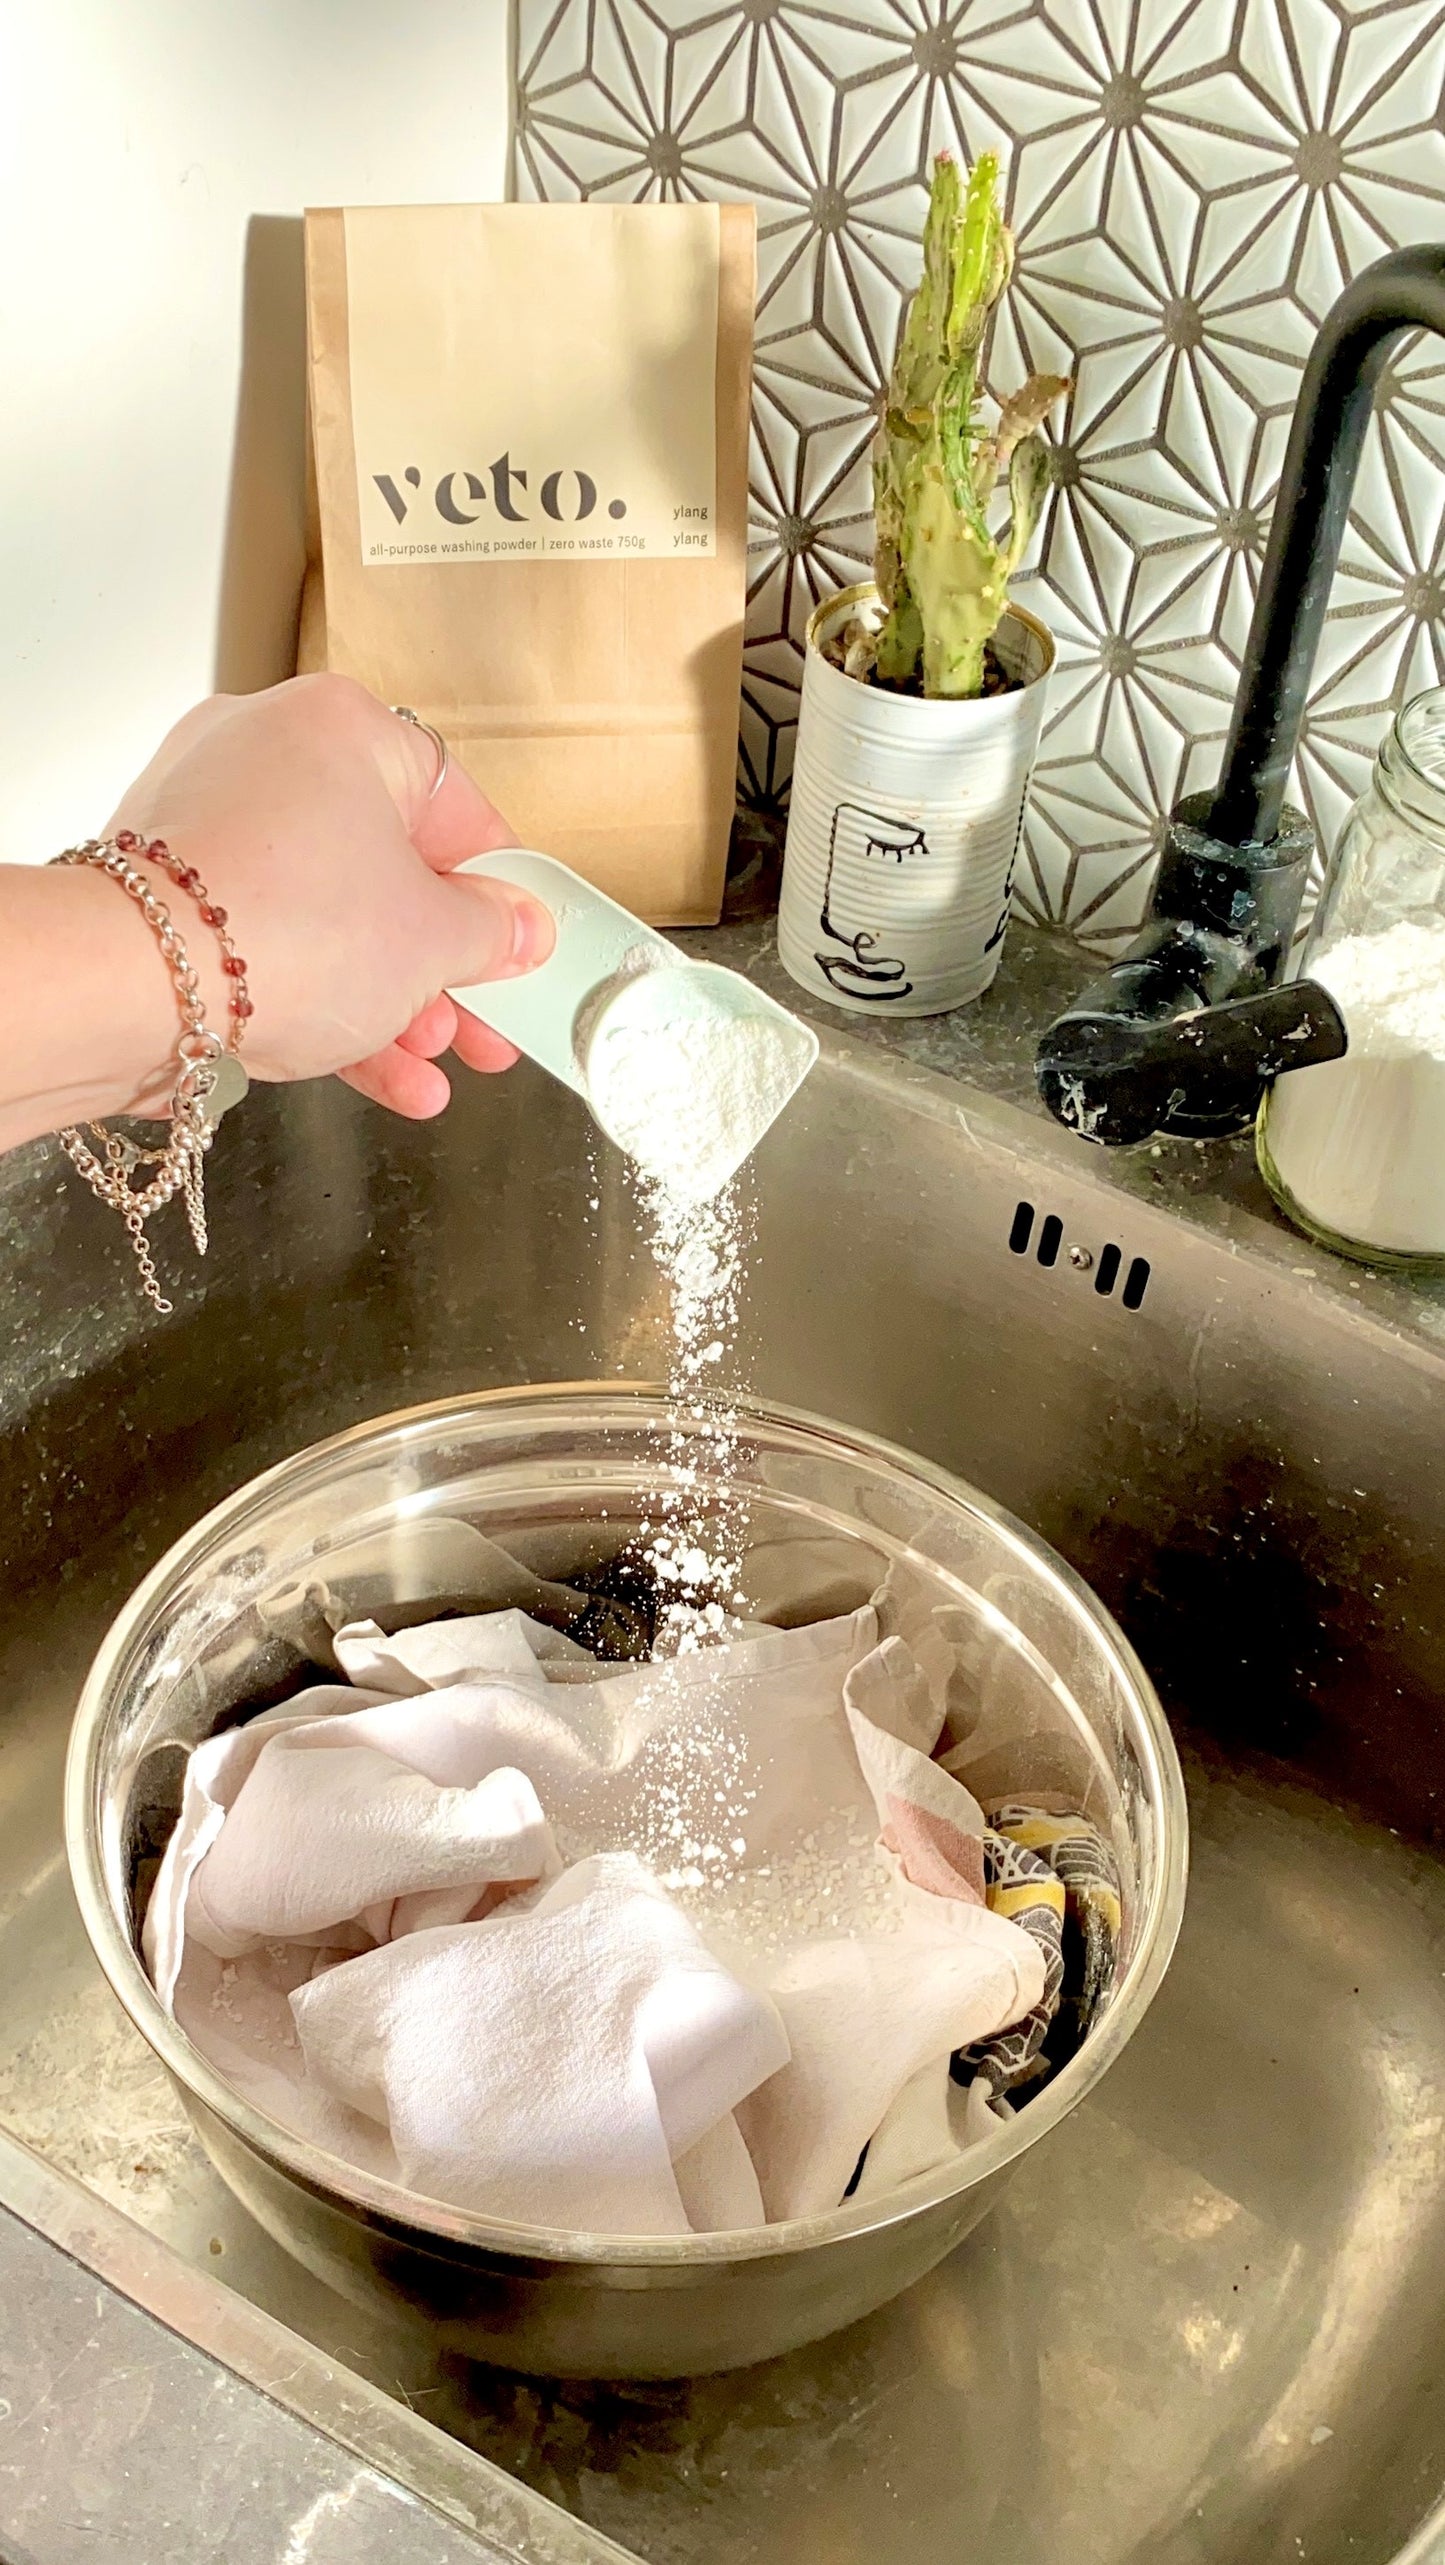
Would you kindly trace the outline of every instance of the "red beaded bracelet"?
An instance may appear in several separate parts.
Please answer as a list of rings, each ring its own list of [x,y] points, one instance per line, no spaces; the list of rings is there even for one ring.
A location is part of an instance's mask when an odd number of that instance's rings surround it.
[[[214,930],[222,949],[222,969],[233,985],[229,1000],[231,1023],[229,1047],[232,1052],[239,1051],[247,1020],[255,1013],[247,986],[247,967],[229,935],[227,911],[212,900],[198,873],[160,839],[147,842],[133,830],[118,830],[112,842],[124,855],[140,855],[161,867],[177,887],[195,899],[202,921]]]
[[[179,1002],[183,1029],[176,1047],[177,1077],[170,1104],[170,1131],[164,1149],[148,1149],[94,1121],[88,1139],[77,1125],[58,1132],[59,1145],[95,1195],[121,1217],[132,1245],[144,1294],[161,1315],[173,1308],[162,1290],[145,1228],[150,1216],[181,1192],[197,1252],[206,1253],[208,1233],[204,1194],[204,1162],[220,1117],[246,1093],[248,1081],[237,1052],[251,1006],[245,983],[245,967],[225,933],[224,912],[218,912],[191,868],[180,866],[160,841],[148,847],[130,830],[108,841],[87,840],[52,859],[57,865],[93,868],[108,874],[137,905],[157,938]],[[150,876],[131,860],[135,851],[150,854],[201,903],[202,914],[221,940],[233,993],[229,1048],[206,1025],[199,979],[186,948]],[[130,1181],[137,1166],[149,1171],[137,1186]]]

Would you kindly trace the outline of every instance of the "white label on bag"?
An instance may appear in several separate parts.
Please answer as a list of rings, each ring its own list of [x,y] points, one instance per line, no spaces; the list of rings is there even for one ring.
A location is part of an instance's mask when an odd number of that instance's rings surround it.
[[[368,564],[513,559],[568,561],[713,557],[716,550],[716,395],[720,222],[716,204],[678,206],[528,205],[349,209],[344,213],[352,415],[363,562]]]

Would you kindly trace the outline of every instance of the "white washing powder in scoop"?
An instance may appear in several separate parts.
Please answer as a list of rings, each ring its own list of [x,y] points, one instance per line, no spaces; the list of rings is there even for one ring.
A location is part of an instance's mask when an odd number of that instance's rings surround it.
[[[602,1020],[586,1049],[587,1097],[599,1122],[627,1155],[677,1203],[709,1203],[728,1185],[795,1092],[815,1053],[805,1029],[773,1016],[695,1011],[680,992],[676,1013],[666,1012],[665,972],[650,976],[651,1014],[634,1017],[612,1010]]]

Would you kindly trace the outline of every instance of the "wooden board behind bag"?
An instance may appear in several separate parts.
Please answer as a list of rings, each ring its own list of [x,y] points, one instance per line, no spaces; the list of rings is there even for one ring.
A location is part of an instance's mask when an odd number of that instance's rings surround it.
[[[515,205],[312,211],[306,217],[312,527],[298,666],[344,671],[433,724],[528,844],[557,856],[653,924],[713,923],[719,915],[734,802],[746,568],[747,466],[756,222],[751,206]]]

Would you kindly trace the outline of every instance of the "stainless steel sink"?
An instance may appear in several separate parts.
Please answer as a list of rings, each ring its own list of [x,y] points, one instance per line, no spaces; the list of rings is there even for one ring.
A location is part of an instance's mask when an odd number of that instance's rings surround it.
[[[163,1329],[138,1315],[111,1227],[39,1151],[3,1169],[5,1367],[0,1492],[8,1558],[0,1656],[0,2125],[124,2214],[87,2221],[61,2183],[0,2153],[0,2199],[240,2373],[360,2379],[335,2430],[456,2519],[482,2520],[494,2465],[653,2565],[989,2561],[987,2565],[1295,2565],[1445,2556],[1425,2522],[1445,2486],[1445,1882],[1434,1850],[1445,1787],[1445,1358],[1435,1306],[1331,1266],[1268,1219],[1226,1151],[1192,1211],[1178,1155],[1120,1169],[1014,1105],[845,1039],[758,1159],[758,1253],[747,1315],[759,1390],[909,1443],[987,1488],[1060,1547],[1114,1607],[1170,1701],[1189,1764],[1195,1836],[1190,1910],[1170,1983],[1104,2090],[1028,2161],[1003,2207],[951,2262],[887,2312],[815,2351],[688,2389],[562,2389],[439,2365],[422,2335],[369,2324],[287,2263],[222,2191],[83,1945],[60,1854],[59,1780],[69,1706],[100,1629],[151,1558],[206,1505],[266,1462],[367,1413],[476,1385],[658,1370],[660,1297],[612,1161],[596,1157],[573,1101],[528,1074],[473,1086],[440,1126],[391,1126],[341,1090],[257,1095],[217,1148],[207,1280]],[[588,2552],[542,2504],[513,2496],[495,2538],[533,2560]],[[253,2319],[217,2327],[227,2288],[279,2318],[262,2364]]]

